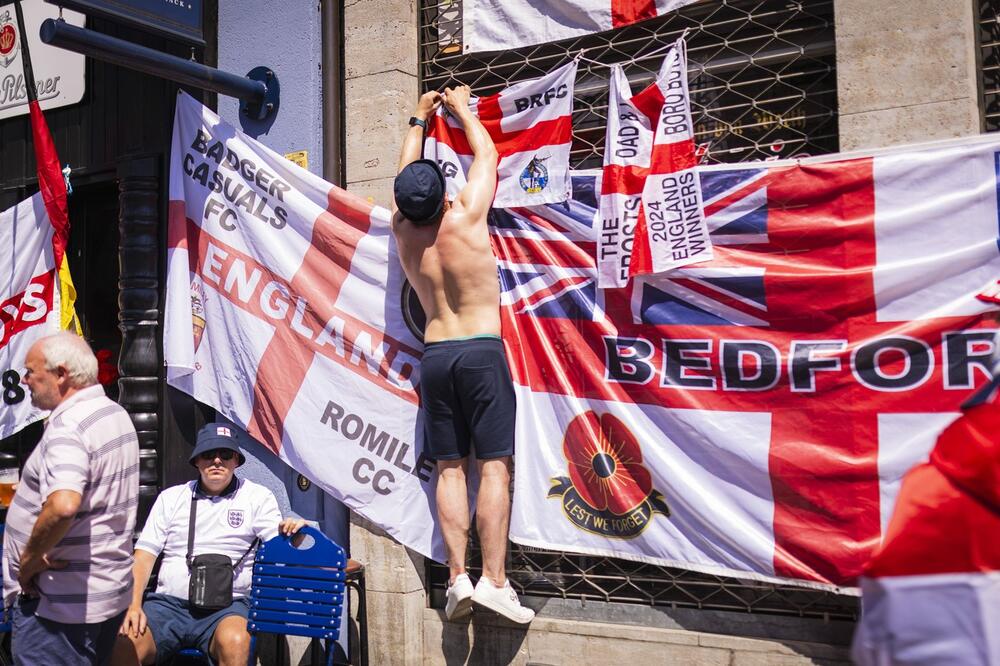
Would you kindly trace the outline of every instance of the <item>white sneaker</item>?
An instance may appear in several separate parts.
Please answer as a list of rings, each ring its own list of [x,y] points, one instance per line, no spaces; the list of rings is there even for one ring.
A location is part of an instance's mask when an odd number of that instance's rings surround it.
[[[472,610],[472,605],[474,589],[468,574],[464,573],[456,576],[454,583],[450,584],[447,589],[447,600],[445,610],[447,619],[449,620],[461,618],[469,614]]]
[[[516,623],[527,624],[531,622],[535,615],[534,611],[521,605],[517,595],[510,585],[509,579],[505,579],[504,586],[498,588],[484,576],[477,583],[472,597],[472,601],[507,618]]]

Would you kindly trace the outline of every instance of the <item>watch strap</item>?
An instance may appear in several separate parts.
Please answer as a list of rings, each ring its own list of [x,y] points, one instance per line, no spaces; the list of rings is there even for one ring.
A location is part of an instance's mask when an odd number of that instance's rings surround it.
[[[409,126],[419,126],[425,131],[427,131],[427,123],[425,120],[415,117],[416,116],[411,116],[408,122]]]

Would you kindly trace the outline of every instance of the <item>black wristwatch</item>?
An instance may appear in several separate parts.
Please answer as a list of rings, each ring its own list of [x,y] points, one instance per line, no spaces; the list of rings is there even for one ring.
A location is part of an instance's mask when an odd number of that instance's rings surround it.
[[[426,133],[427,129],[427,123],[425,120],[418,118],[414,116],[411,116],[408,122],[409,126],[420,126]]]

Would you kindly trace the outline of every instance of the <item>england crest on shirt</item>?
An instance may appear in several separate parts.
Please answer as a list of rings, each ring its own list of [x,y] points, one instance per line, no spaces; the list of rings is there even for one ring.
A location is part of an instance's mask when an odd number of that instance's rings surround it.
[[[239,527],[243,524],[244,518],[244,510],[230,509],[228,512],[228,523],[230,527],[235,528]]]

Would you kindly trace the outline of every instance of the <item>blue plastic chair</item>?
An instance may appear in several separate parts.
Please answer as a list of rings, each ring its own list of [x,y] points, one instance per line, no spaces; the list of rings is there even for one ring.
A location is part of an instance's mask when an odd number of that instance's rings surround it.
[[[251,648],[248,666],[254,666],[256,651],[256,634],[262,632],[326,639],[326,666],[332,666],[334,657],[334,645],[339,635],[345,594],[345,577],[346,557],[343,549],[313,527],[305,526],[298,533],[313,538],[313,543],[307,548],[292,547],[290,537],[279,535],[261,545],[255,558],[247,629],[251,635]]]

